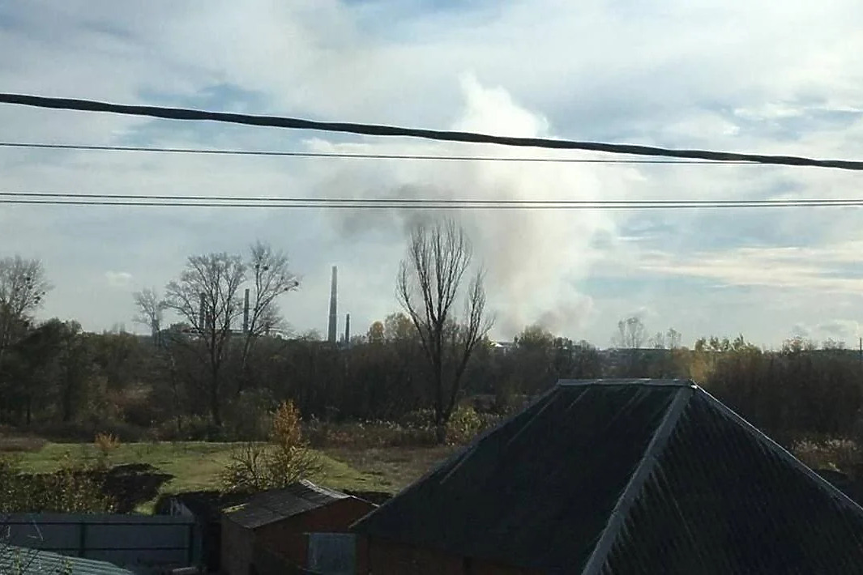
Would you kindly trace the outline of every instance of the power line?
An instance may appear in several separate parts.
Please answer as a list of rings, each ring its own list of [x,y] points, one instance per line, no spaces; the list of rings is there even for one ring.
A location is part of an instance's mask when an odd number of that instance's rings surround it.
[[[732,161],[722,162],[714,160],[651,160],[580,158],[516,157],[445,155],[352,153],[342,152],[311,152],[193,148],[68,144],[15,142],[0,142],[0,147],[15,148],[61,150],[136,152],[182,154],[281,157],[409,160],[465,161],[492,162],[615,164],[659,164],[682,165],[688,164],[701,165],[758,165],[750,161]]]
[[[765,204],[769,205],[786,204],[828,204],[854,202],[863,202],[863,198],[803,198],[736,200],[580,200],[554,199],[527,199],[521,198],[499,199],[445,198],[408,198],[286,197],[282,196],[270,197],[252,196],[170,195],[110,194],[59,192],[13,191],[0,191],[0,197],[21,197],[93,199],[207,201],[242,202],[300,202],[304,203],[371,204],[381,203],[434,204],[444,203],[451,204],[484,204],[541,205],[545,204],[564,205],[600,204],[605,205],[635,205],[650,204],[673,205],[683,204],[692,205],[708,205]]]
[[[294,118],[205,111],[192,109],[114,104],[92,100],[44,97],[20,94],[0,93],[0,103],[4,103],[42,108],[96,112],[192,121],[212,121],[257,126],[345,133],[374,136],[395,136],[468,143],[485,143],[509,146],[593,151],[597,152],[643,156],[709,160],[724,162],[733,161],[777,165],[823,167],[850,170],[863,170],[863,161],[825,160],[795,156],[767,155],[688,149],[673,149],[639,145],[503,136],[457,131],[445,131],[359,123],[325,122]]]
[[[497,210],[616,210],[786,208],[863,207],[863,199],[792,199],[770,200],[538,200],[514,199],[488,200],[484,199],[378,198],[251,197],[233,196],[146,196],[126,194],[84,194],[41,192],[0,192],[0,204],[86,206],[246,208],[345,209],[368,209]]]

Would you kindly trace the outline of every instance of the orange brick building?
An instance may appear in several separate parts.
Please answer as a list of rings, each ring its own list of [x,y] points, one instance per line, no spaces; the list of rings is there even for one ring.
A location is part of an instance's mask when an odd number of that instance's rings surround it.
[[[347,533],[350,525],[375,508],[374,504],[342,493],[317,486],[306,480],[284,489],[266,491],[252,496],[245,503],[226,509],[222,517],[221,560],[222,571],[227,575],[249,575],[253,566],[259,575],[266,575],[264,565],[281,564],[282,572],[291,567],[305,567],[308,563],[309,533]]]

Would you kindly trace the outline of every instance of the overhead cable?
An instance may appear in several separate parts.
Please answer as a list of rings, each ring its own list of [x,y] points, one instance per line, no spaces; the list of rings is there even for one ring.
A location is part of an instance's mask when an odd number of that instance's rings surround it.
[[[201,148],[188,148],[70,144],[18,142],[0,142],[0,148],[15,148],[60,150],[130,152],[211,155],[261,156],[268,157],[329,158],[403,160],[427,160],[450,161],[540,163],[629,164],[710,165],[758,165],[754,162],[746,161],[684,160],[572,158],[445,155],[362,153],[340,152],[314,152]]]
[[[460,131],[446,131],[360,123],[328,122],[286,117],[217,112],[180,108],[116,104],[84,99],[55,98],[9,93],[0,93],[0,103],[4,103],[54,109],[99,112],[177,120],[202,121],[212,121],[257,126],[274,127],[376,136],[397,136],[467,143],[483,143],[510,146],[555,149],[584,150],[597,152],[643,156],[709,160],[725,162],[730,161],[742,161],[762,164],[835,168],[847,170],[863,170],[863,161],[817,159],[798,156],[770,155],[689,149],[675,149],[638,145],[493,135]]]
[[[790,208],[863,207],[863,198],[747,200],[604,200],[466,199],[404,198],[331,198],[309,197],[270,197],[162,195],[104,194],[41,192],[0,191],[0,204],[91,206],[237,208],[328,209],[469,210],[636,210]]]

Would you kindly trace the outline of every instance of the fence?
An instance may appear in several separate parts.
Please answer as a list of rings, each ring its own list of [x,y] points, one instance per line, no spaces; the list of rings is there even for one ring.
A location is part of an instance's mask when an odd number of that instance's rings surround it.
[[[0,522],[5,536],[4,543],[18,546],[51,551],[62,554],[106,561],[126,568],[140,575],[151,575],[172,568],[194,565],[200,562],[200,534],[193,518],[160,516],[88,514],[12,514],[0,516]]]
[[[356,572],[356,538],[354,534],[336,533],[308,533],[308,567],[311,572],[332,575],[351,575]]]

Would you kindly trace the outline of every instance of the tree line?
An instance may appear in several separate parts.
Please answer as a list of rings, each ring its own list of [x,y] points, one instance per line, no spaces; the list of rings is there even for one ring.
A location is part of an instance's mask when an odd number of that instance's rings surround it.
[[[860,355],[832,342],[820,348],[803,340],[790,340],[779,350],[764,350],[740,338],[699,338],[691,348],[682,346],[680,333],[672,329],[651,336],[639,318],[625,318],[617,324],[613,349],[601,350],[589,343],[557,336],[537,325],[527,326],[507,345],[487,338],[493,319],[486,311],[482,269],[473,264],[470,240],[454,221],[424,223],[413,229],[395,284],[401,309],[371,324],[366,332],[338,345],[323,341],[315,334],[290,335],[277,304],[300,285],[286,253],[258,241],[244,254],[213,253],[189,257],[183,270],[161,290],[150,288],[135,294],[136,320],[150,328],[147,337],[120,332],[85,333],[75,321],[34,320],[51,287],[40,262],[19,257],[0,259],[0,423],[61,435],[93,436],[96,431],[114,431],[127,441],[139,438],[248,439],[267,435],[267,417],[283,401],[292,400],[306,419],[413,421],[417,413],[426,413],[439,441],[444,441],[446,425],[460,402],[471,400],[480,409],[505,414],[550,388],[557,380],[609,377],[691,378],[759,427],[783,441],[812,436],[854,436],[859,428],[863,366]],[[168,311],[178,320],[165,326]]]

